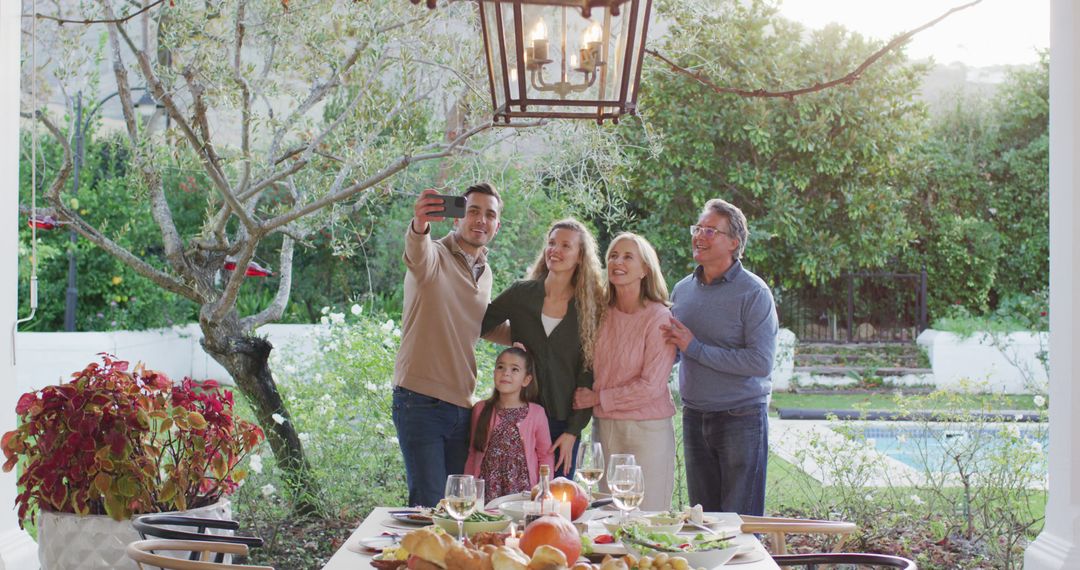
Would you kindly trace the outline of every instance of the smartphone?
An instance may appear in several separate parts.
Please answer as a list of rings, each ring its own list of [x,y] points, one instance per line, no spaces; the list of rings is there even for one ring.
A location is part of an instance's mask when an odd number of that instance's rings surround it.
[[[441,195],[436,194],[432,197],[441,199],[444,210],[436,214],[444,217],[453,218],[464,218],[466,213],[466,198],[463,196]]]

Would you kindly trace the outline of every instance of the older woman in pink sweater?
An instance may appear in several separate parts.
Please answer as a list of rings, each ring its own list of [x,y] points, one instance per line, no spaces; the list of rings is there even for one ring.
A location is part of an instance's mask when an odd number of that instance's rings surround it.
[[[608,280],[607,305],[594,350],[594,385],[592,389],[580,388],[575,391],[574,405],[576,409],[593,408],[594,429],[606,453],[632,453],[643,470],[645,481],[645,499],[641,506],[642,510],[666,510],[670,508],[674,486],[675,442],[673,419],[675,408],[667,383],[675,358],[674,346],[665,342],[660,326],[669,323],[668,293],[655,250],[645,238],[631,233],[621,233],[611,242],[606,255]]]

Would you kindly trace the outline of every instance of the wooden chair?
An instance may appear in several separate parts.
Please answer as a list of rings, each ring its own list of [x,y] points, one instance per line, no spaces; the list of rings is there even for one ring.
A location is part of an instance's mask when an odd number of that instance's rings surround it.
[[[851,533],[857,529],[856,525],[851,522],[752,516],[741,515],[742,522],[741,529],[743,533],[762,533],[770,536],[775,554],[782,555],[787,553],[786,540],[786,534],[822,534],[839,535],[840,539],[834,547],[833,552],[839,551]]]
[[[141,569],[146,565],[166,570],[275,570],[271,566],[243,565],[167,557],[153,552],[158,550],[175,551],[188,551],[200,553],[217,553],[237,555],[248,555],[248,547],[243,544],[182,540],[159,540],[138,540],[127,545],[126,555],[136,562]]]
[[[912,561],[905,558],[895,556],[878,554],[844,553],[826,553],[824,554],[811,554],[779,555],[773,556],[773,560],[781,567],[802,566],[810,570],[815,570],[818,565],[842,565],[846,568],[895,568],[905,570],[917,570],[916,564]]]
[[[264,544],[262,538],[231,535],[210,534],[205,531],[209,529],[237,530],[240,526],[236,521],[171,515],[150,514],[137,517],[132,522],[133,526],[143,539],[152,538],[193,541],[242,544],[251,547],[260,547]],[[195,532],[165,528],[166,526],[195,528]],[[224,562],[225,553],[218,552],[214,561],[220,563]],[[188,559],[198,561],[203,553],[192,552]]]

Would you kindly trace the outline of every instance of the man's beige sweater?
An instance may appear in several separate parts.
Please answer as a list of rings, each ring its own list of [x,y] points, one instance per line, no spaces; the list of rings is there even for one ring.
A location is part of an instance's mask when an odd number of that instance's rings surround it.
[[[397,386],[465,408],[471,407],[471,397],[476,386],[477,367],[475,357],[475,346],[480,336],[481,323],[490,299],[492,284],[492,271],[485,265],[478,279],[474,278],[464,254],[452,233],[438,240],[430,240],[430,233],[418,234],[412,230],[411,223],[406,232],[404,259],[407,269],[404,286],[404,298],[401,345],[396,359],[393,383]],[[480,248],[477,263],[486,264],[486,248]]]

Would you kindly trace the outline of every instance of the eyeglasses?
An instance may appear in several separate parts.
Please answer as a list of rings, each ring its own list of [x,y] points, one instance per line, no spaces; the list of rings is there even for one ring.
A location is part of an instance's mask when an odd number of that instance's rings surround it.
[[[697,225],[693,225],[689,227],[691,236],[696,237],[700,234],[703,234],[706,239],[712,239],[718,234],[729,236],[733,236],[729,231],[725,231],[710,227],[705,227]]]

